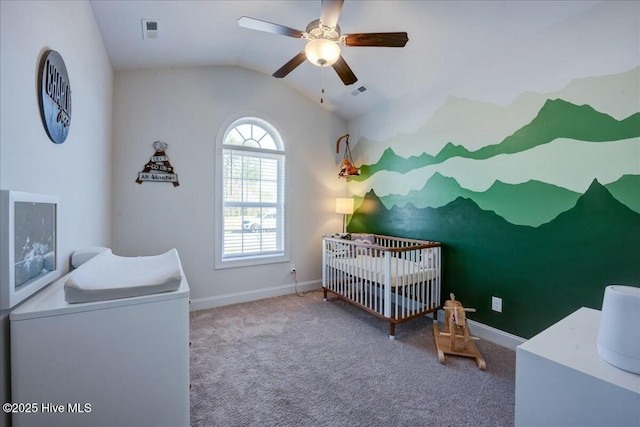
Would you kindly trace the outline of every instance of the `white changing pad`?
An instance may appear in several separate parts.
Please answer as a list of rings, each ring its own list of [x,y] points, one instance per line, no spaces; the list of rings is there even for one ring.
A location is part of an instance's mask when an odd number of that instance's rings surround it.
[[[65,299],[68,303],[92,302],[106,300],[132,297],[177,290],[182,280],[182,270],[177,251],[173,249],[163,254],[154,256],[126,257],[117,256],[109,249],[82,265],[70,274],[64,285]]]

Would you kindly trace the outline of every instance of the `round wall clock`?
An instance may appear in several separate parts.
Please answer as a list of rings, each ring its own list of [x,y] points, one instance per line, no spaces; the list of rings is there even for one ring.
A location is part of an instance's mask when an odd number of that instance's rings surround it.
[[[45,129],[50,139],[57,144],[63,143],[66,139],[69,131],[71,119],[71,90],[68,76],[65,64],[59,53],[50,49],[42,57],[40,65],[40,87],[39,94],[41,115]]]

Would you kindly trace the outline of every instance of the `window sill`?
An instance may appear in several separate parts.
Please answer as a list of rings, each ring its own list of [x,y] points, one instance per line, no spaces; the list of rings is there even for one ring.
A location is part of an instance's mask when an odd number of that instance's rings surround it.
[[[237,268],[282,263],[289,262],[289,256],[284,254],[280,255],[271,255],[247,257],[235,258],[231,258],[223,260],[216,260],[214,267],[216,270],[220,269]]]

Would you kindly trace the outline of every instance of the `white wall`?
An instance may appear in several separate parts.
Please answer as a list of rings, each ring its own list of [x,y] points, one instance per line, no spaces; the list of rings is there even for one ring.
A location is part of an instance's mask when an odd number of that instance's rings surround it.
[[[5,189],[60,195],[62,206],[62,229],[59,237],[63,256],[67,257],[73,250],[87,245],[110,244],[111,116],[113,72],[90,6],[84,2],[28,2],[2,1],[1,6],[1,44],[0,81],[1,87],[0,166],[0,186]],[[72,116],[69,134],[64,144],[55,144],[49,140],[40,118],[38,98],[37,73],[40,56],[47,49],[58,50],[65,62],[72,92]]]
[[[93,245],[109,245],[111,230],[111,112],[113,81],[113,72],[91,8],[87,2],[11,1],[2,0],[0,7],[0,188],[59,195],[62,201],[60,240],[60,249],[65,260],[77,248]],[[69,135],[64,144],[55,144],[49,140],[40,118],[38,99],[37,73],[40,55],[50,48],[60,53],[66,64],[72,92],[72,117]],[[0,402],[9,401],[8,338],[8,312],[1,312],[2,328]],[[3,412],[0,416],[0,424],[8,423],[9,419]]]
[[[214,306],[292,292],[293,279],[287,263],[214,270],[214,245],[218,242],[214,226],[214,185],[218,176],[214,166],[216,137],[224,125],[244,114],[255,114],[271,122],[283,136],[287,157],[287,206],[290,222],[291,262],[295,262],[300,285],[318,286],[321,275],[321,234],[341,229],[341,217],[334,213],[335,198],[345,194],[346,184],[337,178],[337,158],[335,152],[335,140],[346,132],[346,124],[273,77],[235,67],[202,67],[156,70],[118,71],[115,75],[114,108],[113,249],[115,253],[128,256],[157,254],[174,247],[178,249],[191,290],[192,309]],[[154,152],[152,145],[157,139],[168,143],[167,155],[178,176],[180,185],[175,187],[169,183],[135,182],[137,176]]]
[[[414,133],[452,96],[507,106],[524,93],[532,91],[540,93],[550,93],[560,90],[576,78],[622,73],[636,67],[640,58],[638,43],[640,39],[640,3],[636,1],[606,1],[597,3],[568,20],[554,23],[539,33],[513,41],[506,41],[500,49],[466,61],[454,72],[444,74],[439,80],[428,82],[423,90],[418,89],[412,97],[381,106],[370,113],[349,122],[350,134],[379,141],[404,134]],[[585,6],[575,3],[576,8],[580,10]]]

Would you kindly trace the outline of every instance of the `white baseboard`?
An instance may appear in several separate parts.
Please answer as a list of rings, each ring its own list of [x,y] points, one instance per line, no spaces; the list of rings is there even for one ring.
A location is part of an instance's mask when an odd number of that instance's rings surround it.
[[[234,304],[248,302],[268,298],[291,294],[297,292],[304,292],[321,289],[321,280],[313,280],[315,281],[301,282],[296,285],[292,284],[249,291],[204,298],[191,299],[190,311],[195,311]]]
[[[469,319],[468,322],[472,329],[473,335],[504,347],[515,350],[517,346],[527,341],[526,339],[492,327]]]

